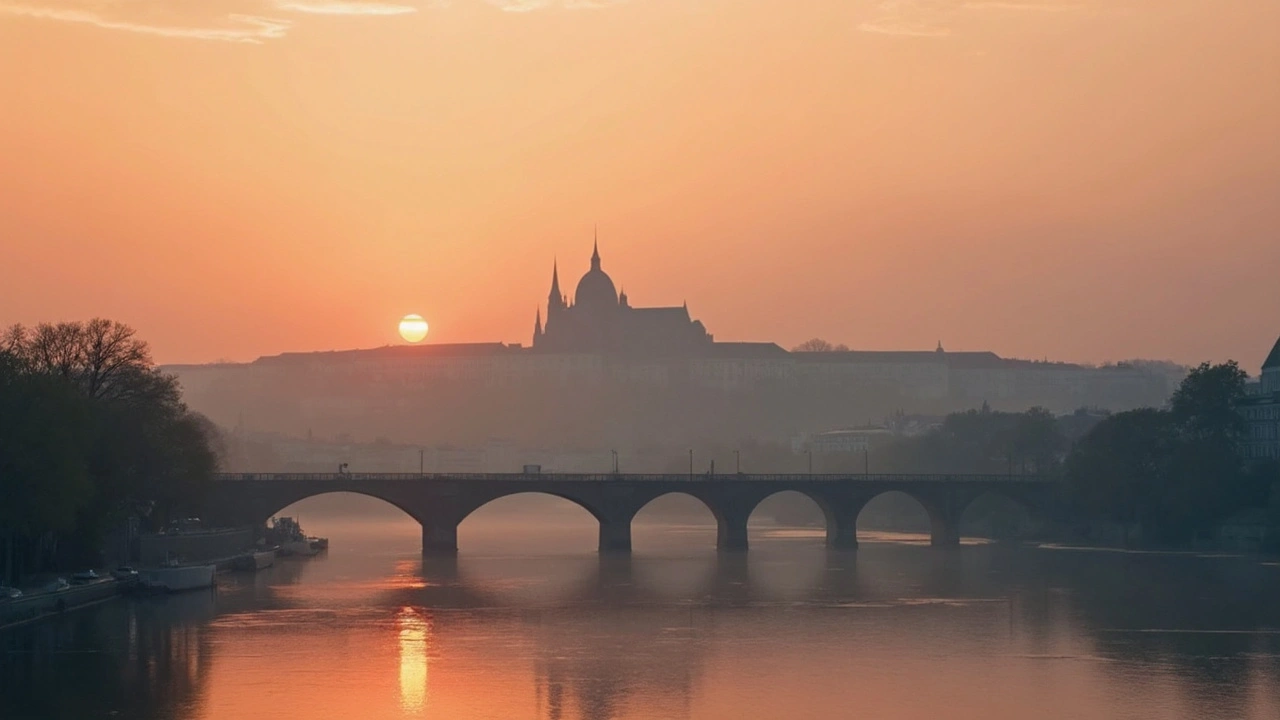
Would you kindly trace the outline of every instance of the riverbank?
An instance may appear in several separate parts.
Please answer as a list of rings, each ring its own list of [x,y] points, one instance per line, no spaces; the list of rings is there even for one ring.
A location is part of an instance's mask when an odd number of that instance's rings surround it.
[[[40,620],[44,618],[107,601],[119,596],[136,586],[137,578],[122,580],[105,578],[89,583],[69,586],[56,590],[37,590],[17,598],[0,600],[0,630]]]

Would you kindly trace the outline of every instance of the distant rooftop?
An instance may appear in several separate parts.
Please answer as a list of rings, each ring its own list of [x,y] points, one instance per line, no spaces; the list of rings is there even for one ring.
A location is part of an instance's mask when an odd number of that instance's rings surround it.
[[[253,364],[286,364],[312,362],[340,361],[351,361],[369,359],[380,359],[461,356],[478,356],[521,353],[522,348],[517,345],[508,345],[498,342],[492,343],[459,343],[385,346],[379,348],[332,351],[288,352],[273,356],[266,356],[256,359]]]
[[[1262,367],[1264,370],[1276,368],[1280,368],[1280,339],[1278,339],[1265,360],[1264,361]]]

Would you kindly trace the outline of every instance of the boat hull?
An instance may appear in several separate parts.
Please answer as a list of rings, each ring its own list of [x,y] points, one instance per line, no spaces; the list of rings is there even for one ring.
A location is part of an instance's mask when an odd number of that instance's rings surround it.
[[[233,568],[238,571],[242,571],[255,572],[272,566],[274,562],[275,553],[272,549],[267,551],[253,552],[238,556],[234,559]]]
[[[139,581],[143,587],[154,591],[167,592],[179,592],[213,587],[216,565],[204,565],[167,568],[144,569],[139,571]]]
[[[310,543],[306,541],[290,541],[283,543],[280,547],[280,554],[284,555],[305,556],[310,556],[315,555],[318,551],[312,547]]]

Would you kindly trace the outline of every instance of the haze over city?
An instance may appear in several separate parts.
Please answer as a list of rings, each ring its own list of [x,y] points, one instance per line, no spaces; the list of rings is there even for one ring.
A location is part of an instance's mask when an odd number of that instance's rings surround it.
[[[1276,720],[1280,712],[1280,2],[1254,0],[0,0],[0,717],[4,720],[417,720],[839,720],[844,718]]]
[[[583,273],[595,225],[613,279],[641,305],[688,305],[720,340],[774,341],[787,348],[815,335],[860,349],[992,349],[1004,356],[1091,362],[1147,357],[1188,363],[1236,358],[1253,374],[1274,333],[1259,332],[1257,313],[1280,305],[1280,204],[1279,6],[1268,0],[1083,2],[763,2],[752,0],[286,2],[223,0],[204,2],[3,0],[0,4],[0,95],[14,100],[0,116],[0,232],[7,261],[0,265],[0,326],[103,315],[134,325],[161,363],[244,360],[284,351],[377,346],[397,342],[397,319],[418,312],[431,323],[429,342],[525,341],[555,258],[569,277]]]

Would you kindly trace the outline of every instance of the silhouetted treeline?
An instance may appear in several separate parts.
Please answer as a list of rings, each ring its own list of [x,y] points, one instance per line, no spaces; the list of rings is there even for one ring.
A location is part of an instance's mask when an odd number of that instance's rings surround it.
[[[1109,416],[1076,444],[1067,460],[1066,473],[1080,512],[1085,519],[1120,525],[1134,542],[1179,545],[1203,537],[1240,509],[1266,506],[1273,483],[1280,479],[1280,473],[1274,464],[1247,465],[1240,450],[1246,427],[1239,408],[1245,399],[1245,373],[1233,361],[1218,365],[1202,364],[1189,373],[1173,396],[1167,409],[1140,409]]]
[[[56,564],[95,561],[104,535],[132,515],[144,526],[157,527],[196,508],[217,464],[212,423],[185,408],[175,379],[154,369],[147,346],[128,326],[96,318],[88,322],[43,324],[31,329],[16,325],[0,336],[0,499],[0,568],[6,577]]]

